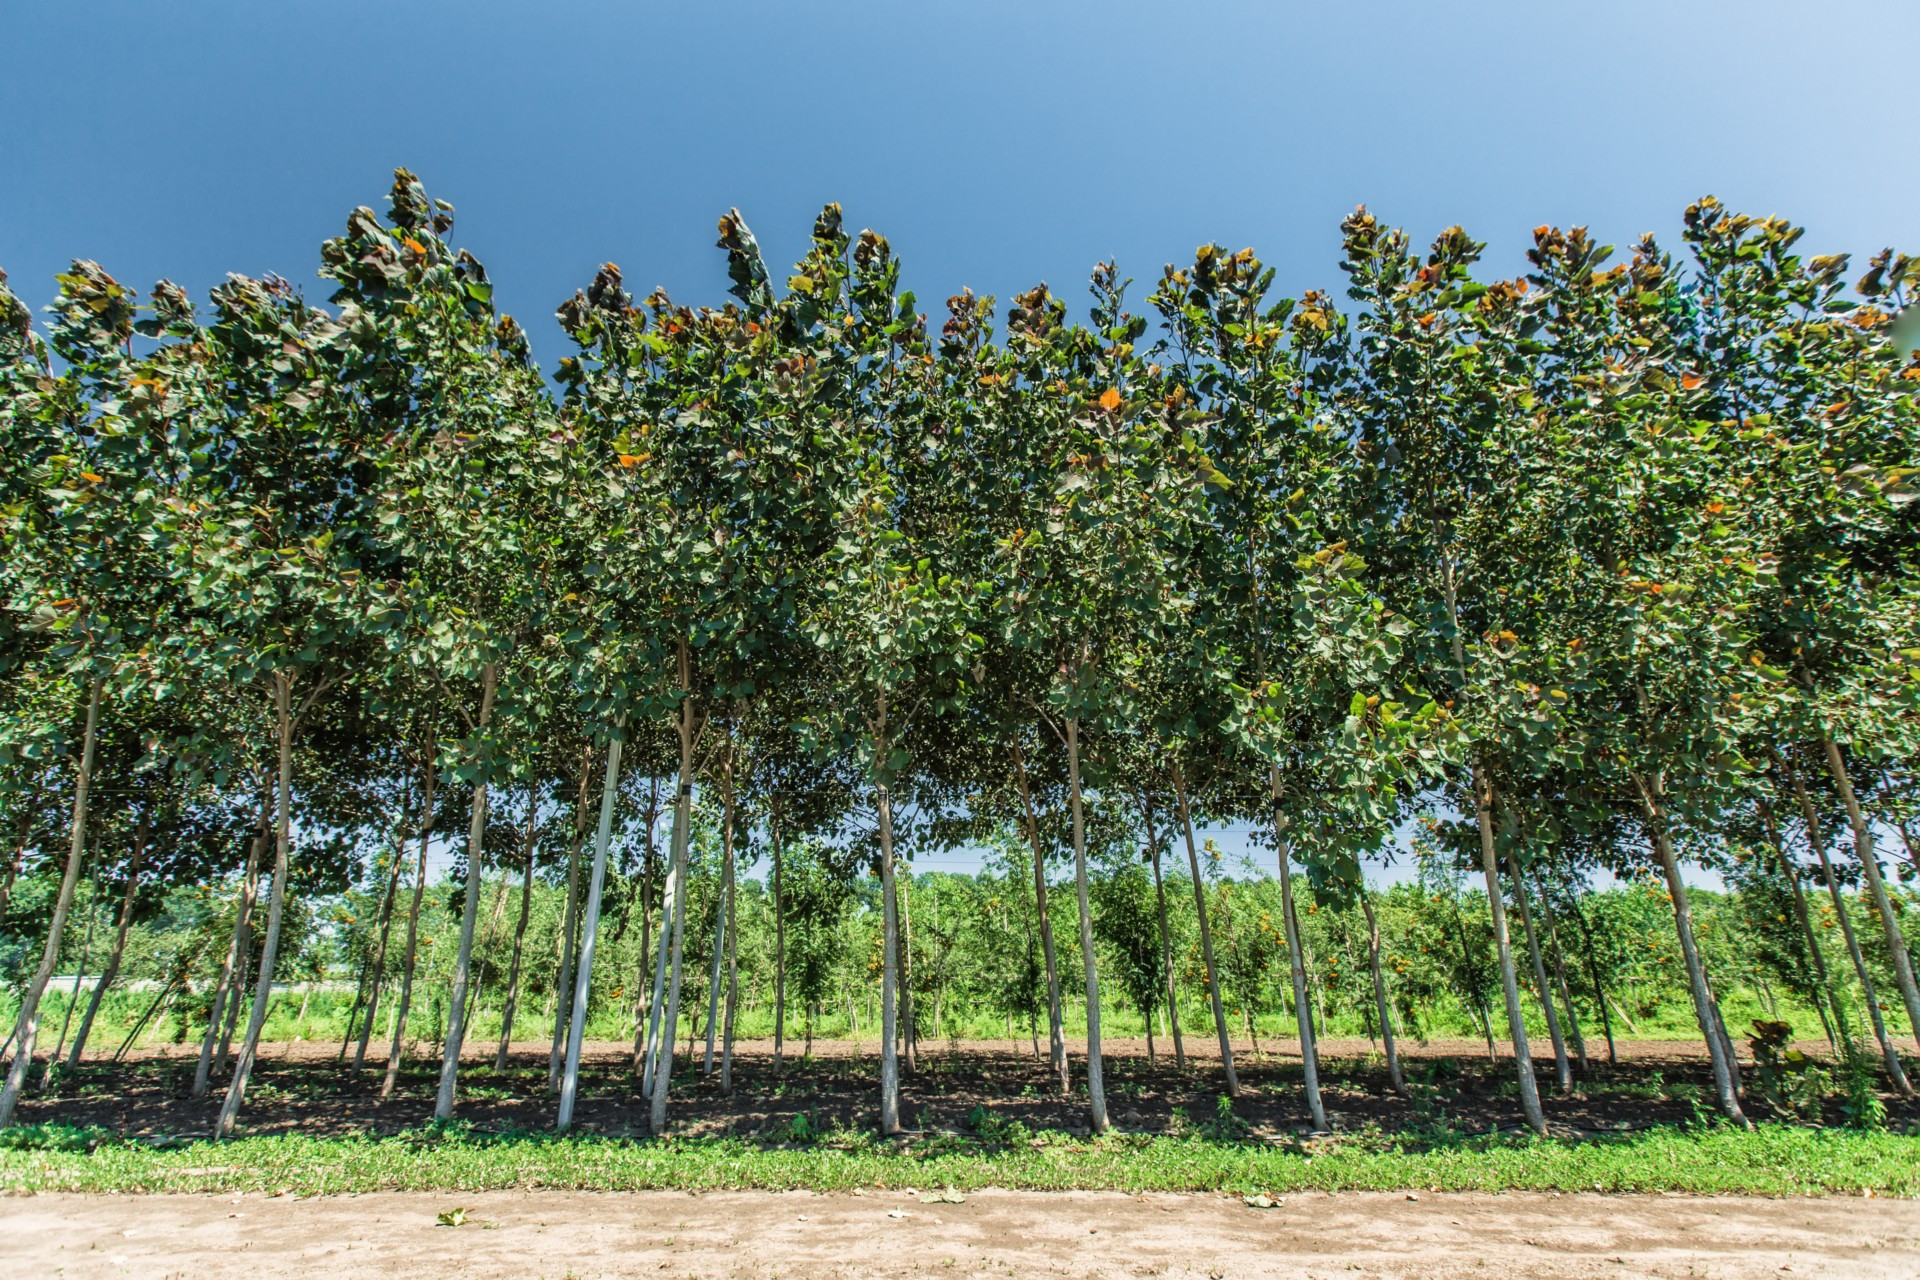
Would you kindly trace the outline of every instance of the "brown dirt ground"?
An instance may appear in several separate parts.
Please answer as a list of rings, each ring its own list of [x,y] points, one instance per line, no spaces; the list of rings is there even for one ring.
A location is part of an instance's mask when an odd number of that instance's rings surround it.
[[[816,1042],[812,1061],[799,1061],[790,1042],[784,1075],[772,1071],[770,1041],[740,1043],[731,1097],[687,1063],[684,1041],[673,1093],[672,1122],[680,1133],[774,1134],[804,1111],[822,1126],[867,1127],[876,1107],[877,1043]],[[1519,1117],[1511,1061],[1488,1062],[1484,1041],[1437,1041],[1403,1046],[1407,1076],[1422,1087],[1424,1113],[1390,1091],[1383,1062],[1364,1040],[1329,1040],[1321,1048],[1324,1099],[1337,1127],[1395,1129],[1425,1122],[1436,1112],[1471,1132],[1516,1125]],[[354,1074],[340,1066],[337,1044],[295,1043],[264,1045],[241,1122],[249,1133],[390,1133],[429,1121],[439,1064],[425,1052],[409,1059],[394,1097],[379,1098],[380,1069]],[[922,1042],[918,1070],[905,1076],[903,1114],[915,1128],[965,1130],[975,1105],[1033,1128],[1080,1129],[1086,1124],[1083,1059],[1071,1053],[1077,1095],[1063,1099],[1026,1041]],[[196,1046],[166,1046],[117,1066],[96,1060],[21,1104],[21,1120],[97,1125],[136,1137],[207,1133],[219,1106],[221,1089],[200,1100],[189,1098]],[[1620,1041],[1620,1062],[1609,1066],[1602,1050],[1570,1095],[1554,1089],[1552,1059],[1535,1059],[1549,1121],[1562,1132],[1600,1132],[1691,1119],[1695,1104],[1673,1094],[1693,1091],[1710,1110],[1711,1076],[1699,1042]],[[1110,1112],[1121,1128],[1158,1133],[1176,1121],[1176,1110],[1197,1121],[1213,1116],[1222,1087],[1217,1054],[1190,1039],[1189,1069],[1179,1072],[1166,1052],[1149,1066],[1143,1041],[1109,1041],[1104,1055]],[[477,1045],[461,1073],[460,1116],[486,1129],[552,1127],[555,1103],[546,1090],[547,1044],[517,1043],[507,1072],[493,1072],[490,1052]],[[1258,1135],[1308,1131],[1297,1043],[1264,1041],[1259,1055],[1245,1041],[1234,1046],[1243,1092],[1233,1110]],[[587,1049],[576,1123],[583,1129],[619,1135],[644,1133],[645,1112],[626,1046],[602,1041]],[[1920,1105],[1885,1097],[1895,1127],[1920,1125]],[[1823,1057],[1826,1045],[1807,1044],[1805,1051]]]
[[[586,1193],[382,1194],[301,1200],[227,1196],[86,1197],[53,1194],[0,1200],[0,1264],[11,1277],[176,1277],[211,1280],[324,1274],[331,1280],[429,1275],[436,1278],[765,1277],[809,1278],[1066,1276],[1271,1277],[1697,1277],[1824,1276],[1863,1280],[1920,1275],[1920,1202],[1845,1198],[1780,1200],[1646,1196],[1341,1193],[1293,1195],[1267,1211],[1224,1197],[985,1191],[959,1203],[922,1203],[909,1193]],[[436,1226],[436,1214],[458,1205],[469,1215],[459,1229]]]

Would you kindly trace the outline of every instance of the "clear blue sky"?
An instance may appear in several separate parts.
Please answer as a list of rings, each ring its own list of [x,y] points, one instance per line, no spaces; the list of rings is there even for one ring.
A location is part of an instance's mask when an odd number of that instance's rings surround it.
[[[313,290],[318,245],[356,204],[382,205],[391,167],[405,163],[460,209],[457,237],[483,259],[549,365],[562,353],[552,308],[611,259],[639,291],[659,282],[684,301],[718,301],[726,284],[713,223],[738,204],[777,263],[795,257],[820,203],[841,200],[850,226],[881,229],[905,258],[909,285],[932,307],[963,284],[1002,297],[1042,279],[1076,300],[1090,264],[1110,254],[1144,285],[1203,240],[1252,245],[1278,269],[1282,288],[1336,287],[1337,221],[1360,201],[1424,239],[1454,221],[1488,241],[1495,270],[1516,271],[1531,226],[1581,222],[1620,245],[1649,228],[1674,238],[1682,207],[1701,193],[1805,222],[1818,249],[1866,253],[1892,242],[1920,248],[1920,169],[1910,150],[1920,9],[1912,0],[1376,3],[756,3],[494,3],[23,0],[7,6],[0,42],[0,265],[36,309],[69,257],[90,257],[141,289],[167,275],[201,295],[227,271],[281,273]]]
[[[965,285],[1002,298],[1043,279],[1074,300],[1092,263],[1111,255],[1144,286],[1206,239],[1253,247],[1277,268],[1283,291],[1337,287],[1337,222],[1359,202],[1424,239],[1456,221],[1489,242],[1492,270],[1517,272],[1533,225],[1582,223],[1623,246],[1645,229],[1676,240],[1681,209],[1700,194],[1807,223],[1813,251],[1920,250],[1920,165],[1913,162],[1913,51],[1920,48],[1920,5],[1911,0],[1650,0],[1319,3],[757,3],[426,3],[289,0],[16,0],[0,21],[0,264],[30,306],[45,306],[68,259],[87,256],[142,290],[164,275],[201,296],[228,271],[283,274],[321,297],[316,248],[358,203],[382,207],[392,166],[408,165],[460,210],[456,238],[482,258],[549,367],[564,352],[552,308],[612,259],[638,292],[662,283],[684,302],[718,302],[726,283],[713,223],[731,204],[741,207],[777,266],[797,256],[819,205],[841,200],[849,224],[889,235],[925,308]]]

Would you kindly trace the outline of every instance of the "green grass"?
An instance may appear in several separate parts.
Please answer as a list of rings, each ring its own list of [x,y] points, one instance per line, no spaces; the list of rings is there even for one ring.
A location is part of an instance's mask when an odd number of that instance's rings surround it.
[[[1306,1190],[1501,1190],[1798,1194],[1853,1193],[1920,1195],[1920,1137],[1768,1125],[1748,1134],[1722,1127],[1657,1129],[1580,1141],[1496,1135],[1428,1138],[1361,1133],[1304,1147],[1192,1138],[1117,1136],[1092,1141],[1051,1133],[1004,1145],[951,1137],[898,1145],[842,1132],[815,1142],[766,1145],[733,1138],[659,1141],[425,1130],[384,1138],[260,1137],[162,1147],[124,1142],[104,1133],[51,1126],[10,1130],[0,1146],[0,1192],[261,1192],[312,1195],[388,1190],[461,1191],[543,1188],[589,1190],[849,1189],[920,1187],[1275,1193]]]

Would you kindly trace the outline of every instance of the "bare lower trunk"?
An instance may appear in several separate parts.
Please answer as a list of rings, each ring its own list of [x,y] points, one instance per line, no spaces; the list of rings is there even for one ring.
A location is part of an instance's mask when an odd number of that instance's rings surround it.
[[[882,968],[880,998],[880,1067],[879,1132],[886,1137],[901,1132],[900,1105],[900,1074],[896,1001],[900,981],[899,962],[899,915],[894,859],[891,803],[889,790],[883,783],[875,788],[882,904]],[[879,701],[875,723],[875,760],[885,760],[887,753],[886,704],[884,698]]]
[[[1717,1022],[1717,1013],[1696,945],[1689,902],[1665,824],[1665,814],[1658,801],[1658,780],[1651,787],[1636,776],[1634,780],[1640,793],[1646,817],[1673,902],[1676,931],[1685,965],[1698,1025],[1708,1049],[1720,1105],[1728,1117],[1744,1127],[1750,1127],[1739,1102],[1736,1084]]]
[[[1870,896],[1880,918],[1897,985],[1902,996],[1909,1019],[1909,1030],[1916,1043],[1920,1043],[1920,989],[1917,985],[1910,955],[1878,863],[1871,826],[1856,797],[1842,750],[1837,743],[1827,739],[1823,745],[1831,774],[1850,821],[1856,857],[1862,869]]]
[[[593,746],[589,738],[582,761],[579,787],[576,799],[573,836],[568,859],[567,892],[563,929],[562,952],[555,984],[555,1017],[549,1067],[549,1089],[557,1093],[567,1033],[567,1022],[572,1009],[571,998],[578,932],[579,888],[579,865],[585,831],[586,806],[592,772]]]
[[[1398,1054],[1393,1020],[1381,962],[1381,936],[1370,893],[1362,883],[1359,895],[1368,932],[1368,956],[1383,1047],[1391,1085],[1395,1092],[1405,1094],[1406,1087]]]
[[[1797,772],[1789,764],[1788,771],[1803,816],[1808,842],[1821,866],[1824,880],[1834,904],[1837,920],[1857,978],[1861,985],[1864,1004],[1890,1078],[1901,1095],[1909,1095],[1913,1092],[1896,1046],[1889,1031],[1836,874],[1827,851],[1825,837],[1810,798]]]
[[[1499,876],[1492,820],[1492,793],[1478,760],[1473,760],[1470,767],[1470,779],[1480,840],[1481,859],[1490,909],[1502,989],[1514,1055],[1523,1112],[1529,1126],[1542,1135],[1547,1129],[1534,1075]]]
[[[1198,859],[1190,807],[1180,766],[1176,763],[1173,770],[1176,804],[1187,853],[1194,896],[1206,983],[1222,1060],[1227,1096],[1232,1097],[1239,1095],[1239,1086],[1233,1060],[1231,1041],[1215,963],[1210,921],[1205,895],[1204,881]]]
[[[1538,900],[1552,963],[1553,976],[1566,1019],[1567,1028],[1579,1069],[1584,1074],[1589,1070],[1590,1064],[1577,1012],[1567,979],[1564,953],[1558,941],[1556,923],[1548,896],[1543,894]]]
[[[1024,816],[1033,862],[1037,916],[1047,983],[1050,1059],[1062,1095],[1070,1091],[1070,1079],[1064,1039],[1063,1016],[1060,979],[1049,907],[1044,855],[1037,824],[1023,751],[1017,738],[1013,741],[1013,751]]]
[[[680,753],[676,840],[669,877],[672,900],[670,932],[663,917],[663,938],[670,938],[667,959],[667,978],[660,1023],[648,1080],[650,1129],[657,1137],[665,1133],[676,1029],[678,1025],[684,952],[686,891],[695,745],[702,728],[694,704],[692,654],[684,640],[677,647],[679,687],[685,691],[676,716]]]
[[[772,864],[772,906],[775,930],[774,1022],[773,1069],[776,1076],[782,1072],[786,1002],[786,977],[782,849],[779,828],[779,805],[777,795],[771,804],[770,837]]]
[[[485,777],[475,780],[472,802],[467,857],[467,873],[458,944],[449,1000],[449,1010],[440,1079],[435,1108],[435,1119],[451,1119],[456,1096],[458,1069],[465,1034],[474,937],[484,873],[484,837],[489,791]],[[487,734],[496,688],[497,668],[489,662],[483,670],[481,705],[474,727],[476,740]]]
[[[268,919],[246,1034],[236,1059],[225,1100],[215,1124],[214,1136],[222,1139],[232,1134],[256,1058],[261,1032],[270,1005],[290,869],[292,757],[294,714],[291,703],[293,674],[281,671],[274,676],[275,702],[279,733],[279,764],[276,794],[276,853],[268,907]]]
[[[259,820],[244,865],[229,945],[213,995],[191,1093],[197,1099],[208,1095],[214,1067],[214,1048],[220,1035],[231,988],[235,985],[237,971],[244,961],[248,917],[256,889],[259,866],[269,833],[269,789],[263,785]]]
[[[579,1066],[590,999],[592,968],[614,811],[617,798],[624,725],[619,725],[609,737],[607,761],[585,907],[581,923],[581,936],[575,969],[565,1057],[562,1067],[556,1129],[563,1134],[571,1128],[577,1098]]]
[[[1174,965],[1161,863],[1161,856],[1154,825],[1151,803],[1142,796],[1141,804],[1155,889],[1164,983],[1170,1032],[1174,1043],[1177,1070],[1185,1070],[1184,1046],[1179,1020],[1174,974]]]
[[[1777,868],[1790,888],[1791,898],[1807,956],[1806,976],[1831,1049],[1837,1054],[1844,1053],[1849,1060],[1855,1052],[1850,1030],[1826,967],[1824,954],[1812,925],[1798,865],[1785,854],[1771,806],[1764,797],[1759,797],[1756,804],[1767,843],[1774,855]]]
[[[1286,819],[1281,808],[1281,790],[1278,767],[1269,766],[1269,785],[1282,905],[1283,919],[1295,1013],[1303,1059],[1305,1100],[1316,1129],[1324,1131],[1330,1128],[1319,1089],[1317,1051],[1307,987],[1303,948],[1295,911],[1289,845],[1286,833]]]
[[[21,997],[14,1033],[14,1058],[0,1092],[0,1129],[10,1125],[31,1066],[40,1004],[57,962],[67,916],[74,896],[85,848],[85,829],[103,682],[97,679],[90,686],[80,760],[76,775],[69,852],[49,925],[49,931],[40,962]]]
[[[1577,890],[1569,893],[1568,902],[1583,941],[1589,979],[1593,987],[1604,1036],[1607,1042],[1609,1065],[1617,1065],[1617,1046],[1611,1023],[1608,996],[1598,968],[1596,941],[1579,903]]]
[[[1076,887],[1086,994],[1088,1088],[1091,1130],[1095,1134],[1105,1133],[1109,1126],[1102,1073],[1099,987],[1093,935],[1085,841],[1085,827],[1079,752],[1079,721],[1068,717],[1065,722],[1068,752],[1069,794],[1072,816]]]
[[[900,916],[898,980],[900,1031],[905,1071],[909,1074],[918,1073],[917,1036],[918,1026],[913,989],[911,905],[913,882],[910,871],[902,883],[896,866],[896,890]]]
[[[434,817],[434,792],[436,779],[435,748],[430,739],[424,748],[425,770],[423,816],[420,828],[416,879],[408,913],[406,937],[402,960],[401,984],[387,1065],[380,1092],[382,1098],[390,1096],[395,1088],[402,1061],[418,954],[418,923],[427,883],[429,847]]]
[[[353,1068],[357,1072],[363,1068],[372,1033],[380,1007],[394,908],[397,898],[404,853],[408,795],[403,795],[399,825],[396,829],[388,876],[376,923],[376,944],[368,965],[368,997],[354,1055]],[[410,778],[406,790],[410,794]]]
[[[495,1060],[495,1071],[504,1071],[508,1064],[512,1031],[516,1016],[521,982],[525,935],[530,915],[531,891],[534,874],[538,800],[538,784],[529,780],[529,811],[524,840],[524,866],[519,909],[502,1012],[502,1029]]]
[[[127,879],[108,960],[92,992],[68,1056],[66,1067],[70,1072],[78,1067],[98,1011],[106,993],[118,975],[128,937],[139,884],[139,874],[145,855],[150,826],[143,816],[138,828],[134,850],[127,869]]]
[[[1515,905],[1520,916],[1527,945],[1537,993],[1547,1027],[1555,1058],[1556,1076],[1561,1092],[1571,1092],[1573,1086],[1572,1069],[1542,951],[1532,915],[1521,864],[1516,853],[1509,849],[1506,859],[1509,873],[1513,881]]]

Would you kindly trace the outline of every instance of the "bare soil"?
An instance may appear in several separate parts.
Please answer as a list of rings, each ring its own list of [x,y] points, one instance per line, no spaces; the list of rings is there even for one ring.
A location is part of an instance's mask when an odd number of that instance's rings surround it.
[[[816,1042],[810,1060],[790,1041],[781,1073],[774,1073],[770,1041],[737,1045],[731,1096],[681,1048],[672,1097],[672,1125],[681,1134],[779,1134],[802,1112],[820,1127],[868,1127],[876,1109],[877,1042]],[[1322,1043],[1322,1093],[1336,1127],[1399,1129],[1445,1117],[1450,1124],[1476,1132],[1515,1126],[1520,1118],[1510,1058],[1489,1062],[1484,1041],[1437,1041],[1404,1045],[1403,1059],[1413,1098],[1392,1093],[1383,1061],[1365,1040],[1331,1040]],[[355,1074],[339,1060],[337,1044],[299,1043],[264,1045],[241,1120],[247,1133],[386,1134],[429,1122],[438,1073],[437,1055],[410,1058],[392,1098],[378,1096],[384,1065]],[[1000,1120],[1075,1132],[1085,1127],[1084,1060],[1071,1054],[1076,1092],[1063,1098],[1045,1060],[1035,1061],[1029,1041],[922,1042],[917,1068],[905,1075],[903,1115],[915,1129],[965,1131],[979,1106]],[[1703,1046],[1696,1042],[1620,1041],[1618,1063],[1607,1063],[1603,1047],[1566,1095],[1554,1088],[1552,1058],[1535,1059],[1549,1121],[1559,1132],[1595,1133],[1686,1121],[1711,1103],[1712,1078]],[[116,1065],[96,1059],[21,1104],[21,1120],[99,1126],[134,1137],[197,1136],[211,1129],[223,1090],[199,1100],[189,1096],[197,1046],[168,1046]],[[1217,1054],[1192,1039],[1184,1071],[1164,1051],[1149,1065],[1143,1041],[1108,1041],[1104,1064],[1111,1116],[1124,1129],[1151,1133],[1212,1118],[1224,1087]],[[556,1101],[547,1090],[548,1045],[516,1044],[508,1070],[496,1073],[478,1044],[462,1070],[458,1115],[484,1129],[545,1129],[553,1125]],[[1259,1054],[1245,1041],[1234,1048],[1243,1092],[1232,1111],[1256,1135],[1309,1131],[1297,1042],[1263,1040]],[[646,1112],[627,1046],[603,1041],[587,1046],[576,1126],[618,1136],[646,1133]],[[1920,1106],[1887,1094],[1890,1123],[1920,1126]],[[1806,1044],[1805,1051],[1823,1057],[1825,1045]]]
[[[382,1277],[785,1277],[789,1278],[1105,1276],[1232,1277],[1696,1277],[1825,1276],[1867,1280],[1920,1275],[1920,1202],[1838,1198],[1778,1200],[1649,1196],[1340,1193],[1290,1196],[1270,1210],[1219,1197],[986,1191],[955,1204],[926,1202],[909,1193],[488,1193],[463,1195],[388,1193],[317,1199],[168,1195],[126,1197],[36,1196],[0,1199],[0,1263],[13,1276],[246,1278],[324,1274],[331,1280]],[[460,1227],[437,1226],[437,1215],[458,1206],[468,1215]]]

